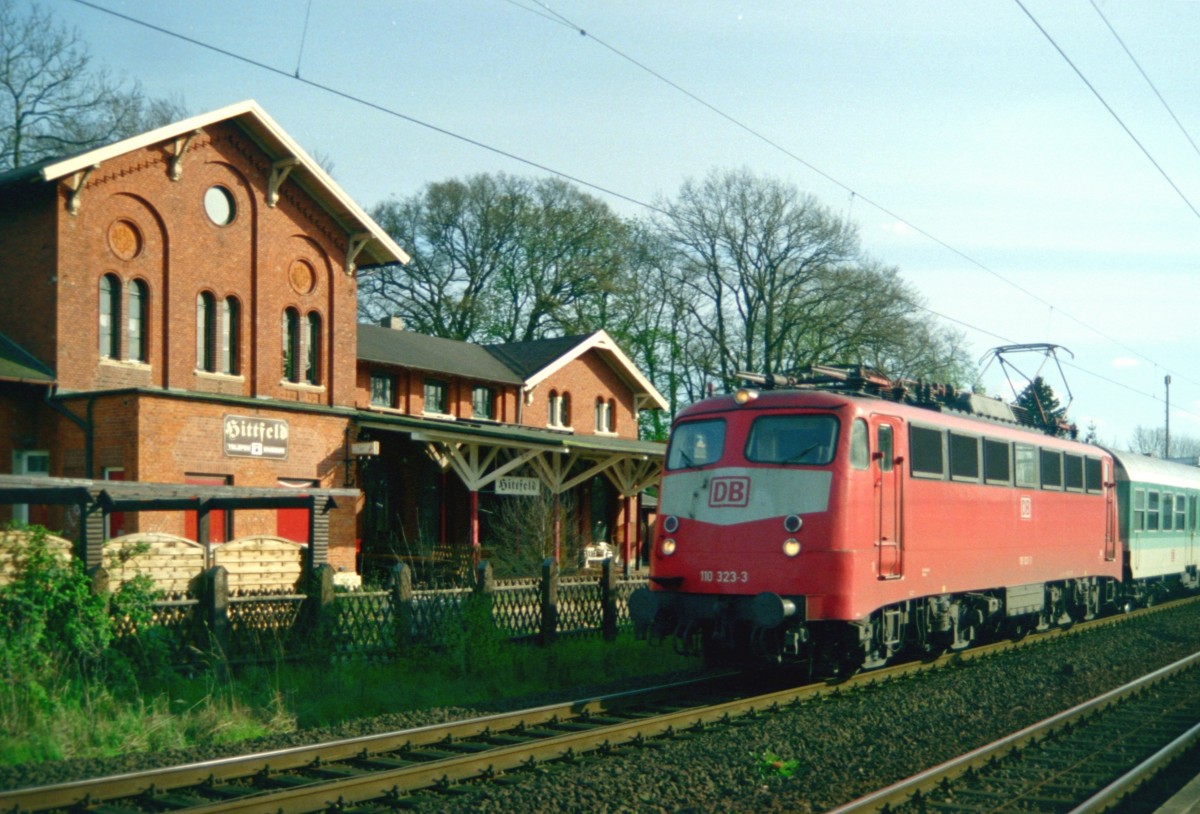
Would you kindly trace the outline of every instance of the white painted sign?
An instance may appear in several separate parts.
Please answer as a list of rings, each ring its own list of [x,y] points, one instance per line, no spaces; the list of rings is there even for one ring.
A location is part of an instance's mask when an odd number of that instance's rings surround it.
[[[378,441],[367,441],[363,442],[352,442],[351,447],[351,453],[355,456],[375,456],[379,455],[380,449],[380,445]]]
[[[540,482],[538,478],[532,477],[502,477],[497,479],[495,488],[496,494],[527,496],[538,496],[540,492]]]

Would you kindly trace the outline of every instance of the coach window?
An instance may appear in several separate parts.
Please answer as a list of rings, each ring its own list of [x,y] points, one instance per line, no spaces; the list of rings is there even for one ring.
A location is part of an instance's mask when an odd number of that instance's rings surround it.
[[[1132,531],[1144,531],[1146,528],[1146,493],[1144,489],[1135,489],[1133,497],[1132,526]]]
[[[952,479],[978,482],[980,474],[980,439],[951,432],[950,437],[950,473]]]
[[[1161,501],[1161,528],[1164,532],[1173,530],[1174,507],[1174,496],[1170,493],[1163,493]]]
[[[994,485],[1011,485],[1011,456],[1009,443],[990,439],[983,439],[983,459],[984,479],[986,483]]]
[[[940,478],[944,476],[945,468],[943,445],[943,433],[939,430],[910,425],[910,453],[912,461],[911,466],[913,476],[929,478]]]
[[[1174,525],[1176,530],[1183,531],[1187,529],[1187,497],[1184,495],[1177,495],[1175,503],[1175,521]]]
[[[1160,527],[1160,494],[1156,491],[1147,491],[1146,526],[1146,531],[1158,531]]]
[[[890,425],[883,424],[878,426],[877,435],[877,439],[879,458],[879,467],[882,472],[890,472],[893,468],[895,459],[894,452],[894,444],[893,431]]]
[[[1086,491],[1089,493],[1098,494],[1103,492],[1102,462],[1098,459],[1090,458],[1086,458],[1084,462]]]
[[[725,421],[718,419],[682,423],[676,426],[671,433],[666,462],[667,469],[672,470],[702,466],[718,461],[722,457],[725,434]]]
[[[1014,463],[1016,486],[1026,488],[1037,488],[1039,485],[1037,448],[1029,445],[1019,443],[1014,445]]]
[[[1041,474],[1041,488],[1051,490],[1059,490],[1063,489],[1062,464],[1062,453],[1058,451],[1041,449],[1039,459]]]
[[[1084,486],[1083,457],[1071,454],[1064,454],[1063,458],[1065,487],[1068,491],[1079,492],[1083,492]]]
[[[855,419],[852,425],[850,448],[850,464],[853,469],[864,470],[868,468],[870,459],[869,436],[866,422],[862,419]]]

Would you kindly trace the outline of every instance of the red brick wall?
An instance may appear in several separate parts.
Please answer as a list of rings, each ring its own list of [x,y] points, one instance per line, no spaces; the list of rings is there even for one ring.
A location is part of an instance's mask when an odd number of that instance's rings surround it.
[[[19,188],[10,187],[0,195],[0,277],[3,281],[4,294],[0,296],[0,330],[48,366],[53,367],[55,362],[56,323],[51,316],[56,308],[55,264],[56,252],[54,191],[44,185],[23,185]]]
[[[570,425],[576,434],[596,434],[595,406],[597,398],[615,401],[613,415],[615,434],[622,438],[637,439],[637,427],[633,405],[633,396],[629,388],[607,362],[599,351],[591,350],[566,365],[538,384],[532,395],[532,403],[525,405],[523,424],[532,427],[548,427],[550,392],[568,393],[570,406]]]
[[[206,128],[184,155],[180,180],[171,181],[169,145],[154,146],[106,161],[85,186],[78,214],[59,217],[59,333],[63,338],[54,361],[64,389],[86,389],[137,386],[167,387],[322,404],[353,404],[356,349],[355,281],[343,271],[347,239],[337,225],[293,182],[285,182],[275,208],[265,204],[271,162],[234,125],[226,123]],[[142,280],[149,287],[148,365],[100,360],[97,312],[100,278],[105,274],[117,275],[126,290],[133,280]],[[240,304],[240,375],[233,377],[197,373],[197,296],[206,290],[218,303],[232,296]],[[319,315],[322,326],[320,387],[282,384],[282,314],[290,306],[304,318],[311,313]],[[204,194],[216,184],[230,191],[237,211],[229,225],[217,226],[205,215]],[[60,187],[59,213],[65,209],[65,194]],[[128,356],[123,330],[122,359]]]

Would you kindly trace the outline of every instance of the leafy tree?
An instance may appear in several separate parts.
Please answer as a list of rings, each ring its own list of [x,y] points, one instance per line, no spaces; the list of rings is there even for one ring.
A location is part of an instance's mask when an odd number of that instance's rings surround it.
[[[0,172],[52,157],[90,149],[185,117],[181,101],[147,98],[138,82],[129,85],[113,80],[105,68],[94,66],[87,46],[78,33],[56,23],[50,12],[35,4],[25,16],[19,14],[14,0],[0,0]]]
[[[523,341],[584,331],[602,321],[598,313],[615,290],[614,279],[622,270],[629,226],[601,202],[559,179],[528,179],[498,174],[429,184],[422,192],[407,199],[385,202],[372,215],[412,256],[410,265],[386,267],[364,277],[360,286],[360,315],[371,320],[390,314],[401,314],[413,330],[442,337],[481,342]]]
[[[684,381],[688,399],[702,398],[713,385],[732,386],[737,371],[785,372],[816,362],[869,363],[897,376],[942,379],[957,384],[974,377],[960,336],[941,330],[919,315],[920,299],[898,272],[863,255],[855,228],[788,184],[744,172],[711,172],[702,182],[687,180],[674,200],[661,205],[667,214],[655,221],[674,254],[671,276],[665,290],[677,298],[683,319],[676,327],[689,368],[699,373]]]

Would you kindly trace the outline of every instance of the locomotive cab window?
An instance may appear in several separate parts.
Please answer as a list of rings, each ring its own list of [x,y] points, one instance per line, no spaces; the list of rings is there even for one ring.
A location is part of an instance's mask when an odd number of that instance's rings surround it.
[[[684,422],[676,426],[672,433],[667,456],[667,469],[679,469],[704,466],[718,461],[723,453],[725,433],[725,421],[720,419]]]
[[[913,476],[928,478],[943,478],[945,471],[943,433],[939,430],[910,425],[910,446],[911,468]]]
[[[879,466],[881,471],[888,472],[893,469],[895,459],[894,452],[893,428],[889,425],[883,424],[878,427],[877,432],[877,440],[879,456]]]
[[[838,438],[838,419],[829,415],[800,414],[764,416],[755,419],[751,427],[745,451],[746,460],[759,463],[806,465],[827,465],[833,460]],[[863,429],[865,443],[865,423]]]
[[[862,419],[857,419],[853,422],[851,430],[850,461],[851,467],[855,469],[864,470],[868,468],[870,459],[870,454],[868,430],[866,422]]]

